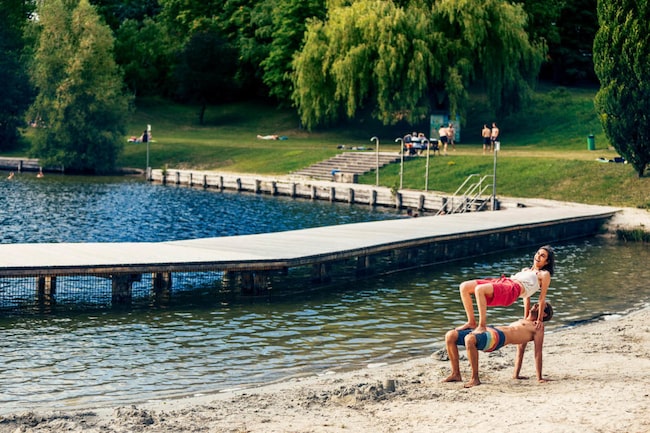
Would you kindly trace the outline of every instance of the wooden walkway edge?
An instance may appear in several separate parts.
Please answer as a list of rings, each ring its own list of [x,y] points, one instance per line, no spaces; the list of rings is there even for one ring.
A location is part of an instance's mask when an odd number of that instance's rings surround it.
[[[38,295],[50,300],[56,295],[56,277],[75,275],[91,275],[109,279],[112,285],[114,304],[131,301],[131,284],[146,274],[151,274],[152,292],[163,292],[168,299],[172,288],[172,272],[223,272],[228,275],[237,275],[241,291],[248,293],[265,293],[273,272],[286,273],[288,268],[311,267],[310,278],[312,284],[326,283],[333,264],[353,260],[357,274],[381,273],[386,270],[417,267],[528,246],[536,248],[544,244],[584,237],[593,236],[617,210],[613,208],[594,206],[559,206],[555,207],[514,207],[496,212],[478,212],[351,224],[273,233],[164,242],[12,244],[0,244],[0,278],[35,277]]]

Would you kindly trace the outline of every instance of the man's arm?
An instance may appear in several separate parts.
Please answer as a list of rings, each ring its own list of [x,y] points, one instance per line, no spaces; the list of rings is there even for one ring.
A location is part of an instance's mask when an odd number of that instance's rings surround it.
[[[523,343],[518,345],[517,346],[517,350],[515,362],[515,366],[513,375],[513,379],[527,379],[527,377],[520,376],[520,373],[522,366],[524,356],[527,345],[527,343]]]
[[[543,323],[541,320],[537,321],[541,324],[541,328],[536,331],[534,338],[534,345],[535,361],[537,377],[538,382],[542,383],[546,382],[542,374],[542,350],[544,338],[544,327]]]
[[[539,299],[539,316],[537,321],[535,322],[537,330],[543,333],[543,320],[541,319],[544,315],[545,304],[545,300],[550,283],[551,279],[550,273],[544,270],[541,279],[541,287]]]

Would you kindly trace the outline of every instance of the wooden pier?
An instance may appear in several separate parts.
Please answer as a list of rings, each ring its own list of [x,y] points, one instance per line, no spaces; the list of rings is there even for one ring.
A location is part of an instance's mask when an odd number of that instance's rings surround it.
[[[41,170],[49,172],[64,172],[64,168],[61,166],[52,167],[50,166],[42,167],[38,159],[14,157],[0,157],[0,170],[14,171],[19,172],[37,172]]]
[[[172,291],[172,274],[179,272],[222,272],[229,285],[235,280],[238,289],[251,294],[265,293],[272,278],[281,277],[293,268],[307,268],[308,284],[326,284],[337,264],[346,263],[347,269],[354,269],[351,277],[424,266],[525,247],[536,248],[541,245],[595,235],[617,209],[608,207],[575,205],[532,206],[520,207],[514,202],[495,212],[476,212],[342,225],[274,233],[165,242],[13,244],[0,244],[0,283],[7,287],[6,279],[15,278],[33,278],[36,282],[35,296],[41,301],[54,302],[57,292],[57,278],[74,275],[93,275],[110,281],[113,303],[128,303],[131,299],[131,286],[145,276],[151,283],[151,293],[169,298]]]

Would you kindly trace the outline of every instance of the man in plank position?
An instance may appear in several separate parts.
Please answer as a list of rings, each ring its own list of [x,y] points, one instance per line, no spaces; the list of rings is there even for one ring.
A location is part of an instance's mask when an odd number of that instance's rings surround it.
[[[542,376],[542,349],[544,337],[544,327],[537,329],[535,325],[538,319],[539,305],[535,304],[531,309],[526,317],[506,326],[488,326],[485,332],[476,334],[470,329],[448,331],[445,337],[447,350],[452,370],[450,375],[443,382],[453,382],[462,381],[459,365],[459,356],[458,345],[465,345],[472,372],[472,379],[464,385],[467,389],[480,384],[478,369],[478,351],[491,352],[509,344],[518,344],[513,378],[522,379],[520,372],[527,343],[533,340],[534,346],[535,362],[538,382],[545,382]],[[545,302],[543,322],[550,320],[553,315],[553,310],[549,302]]]

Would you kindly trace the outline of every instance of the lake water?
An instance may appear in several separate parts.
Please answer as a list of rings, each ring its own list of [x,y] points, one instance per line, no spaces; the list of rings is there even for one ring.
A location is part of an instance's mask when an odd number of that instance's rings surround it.
[[[128,308],[55,309],[47,314],[3,313],[0,319],[0,414],[29,409],[60,409],[131,403],[158,397],[211,392],[276,380],[299,374],[318,374],[425,355],[442,347],[444,332],[465,319],[458,295],[458,284],[465,279],[513,273],[531,263],[533,251],[519,250],[440,266],[347,282],[333,287],[278,289],[266,297],[245,297],[205,287],[177,292],[169,307],[138,305]],[[400,217],[392,211],[337,204],[147,184],[136,179],[103,179],[50,176],[40,180],[26,173],[11,181],[0,181],[1,225],[0,242],[151,241],[245,234]],[[552,331],[587,320],[640,308],[650,303],[650,269],[647,265],[650,245],[625,243],[599,238],[556,244],[558,264],[548,297],[557,313],[547,327]],[[522,315],[520,302],[513,307],[489,309],[491,323],[509,323]]]

